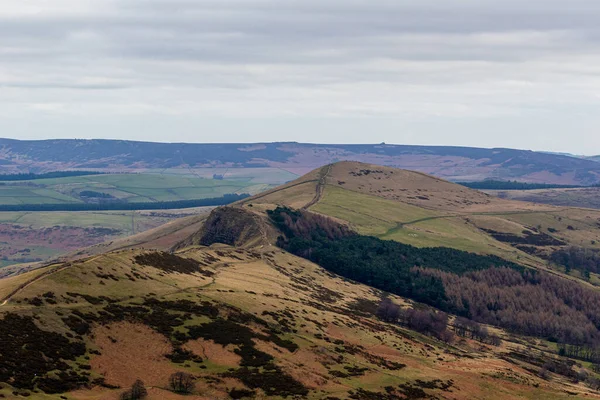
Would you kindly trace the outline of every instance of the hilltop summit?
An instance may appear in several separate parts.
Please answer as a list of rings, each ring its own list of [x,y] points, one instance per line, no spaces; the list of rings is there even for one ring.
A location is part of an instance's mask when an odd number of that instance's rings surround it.
[[[295,180],[279,187],[244,200],[242,204],[259,204],[263,203],[282,204],[297,208],[308,208],[317,203],[322,195],[321,191],[326,187],[343,189],[351,192],[363,194],[412,205],[431,210],[459,212],[464,211],[487,211],[495,209],[515,210],[536,207],[531,204],[504,200],[424,173],[353,161],[340,161],[314,170]]]

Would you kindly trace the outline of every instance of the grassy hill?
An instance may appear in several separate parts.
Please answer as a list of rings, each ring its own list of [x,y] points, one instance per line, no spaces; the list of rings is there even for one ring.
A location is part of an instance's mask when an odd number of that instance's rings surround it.
[[[534,315],[548,303],[547,318],[572,317],[575,322],[556,325],[570,333],[577,324],[594,336],[596,315],[586,311],[599,301],[592,274],[587,282],[572,271],[570,276],[543,257],[554,250],[576,244],[592,250],[598,211],[535,205],[500,199],[422,174],[359,163],[339,163],[327,166],[280,187],[213,211],[208,218],[188,217],[151,231],[75,255],[71,260],[0,280],[0,335],[7,345],[0,354],[0,393],[9,398],[25,394],[34,399],[116,399],[138,379],[144,381],[151,399],[303,398],[314,399],[541,399],[600,398],[593,362],[576,353],[570,338],[566,346],[542,333],[525,335],[506,323],[511,315],[501,312],[507,297],[521,308],[535,304]],[[490,308],[473,300],[468,313],[451,305],[457,295],[479,289],[488,294],[487,281],[495,282],[499,304]],[[445,314],[415,300],[414,289],[434,287],[443,293]],[[177,395],[168,384],[171,373],[189,373],[196,384],[192,395]],[[401,275],[414,284],[400,297],[393,285]],[[573,294],[574,305],[555,303],[564,292]],[[514,291],[543,300],[520,304]],[[495,323],[482,322],[486,310],[499,318]],[[272,210],[277,208],[290,215],[276,219]],[[328,257],[341,248],[339,257]],[[386,284],[391,293],[380,290]]]
[[[315,265],[276,249],[264,247],[261,252],[217,246],[212,248],[187,248],[177,253],[178,257],[198,260],[200,267],[196,272],[186,273],[164,268],[168,265],[176,269],[178,265],[150,261],[136,262],[138,256],[151,253],[133,250],[107,254],[65,265],[56,265],[27,277],[31,282],[11,297],[0,310],[4,316],[4,334],[20,329],[30,315],[34,317],[40,330],[30,333],[33,340],[44,341],[49,331],[83,340],[86,349],[62,366],[71,374],[89,378],[105,386],[67,391],[70,399],[115,398],[136,379],[142,379],[150,389],[151,398],[224,398],[235,388],[267,394],[269,398],[298,395],[312,399],[333,398],[368,398],[387,395],[383,387],[391,387],[397,398],[419,398],[424,395],[446,398],[471,399],[542,398],[555,399],[570,398],[563,390],[583,394],[586,389],[557,377],[550,382],[529,374],[526,364],[515,365],[501,359],[503,354],[526,352],[531,344],[513,342],[498,348],[486,348],[469,339],[458,345],[448,345],[418,333],[380,321],[373,315],[382,294],[366,286],[348,282],[324,272]],[[178,396],[166,390],[169,375],[179,370],[196,376],[196,397]],[[252,361],[261,366],[250,375],[242,366],[250,360],[245,353],[260,352],[267,361]],[[23,285],[25,279],[0,280],[1,294]],[[63,389],[51,378],[42,385],[49,391]],[[33,393],[29,398],[52,399],[59,395]],[[165,357],[178,351],[183,348],[182,362]],[[547,351],[547,345],[533,341],[534,351]],[[25,315],[25,321],[14,321],[5,315]],[[10,397],[14,389],[5,386],[0,392]],[[38,348],[29,343],[32,360]],[[233,336],[228,337],[226,327],[231,325]],[[402,298],[393,298],[399,304],[407,304]]]
[[[600,217],[600,211],[590,209],[566,208],[502,199],[424,174],[368,164],[349,162],[343,162],[321,169],[321,180],[316,172],[272,191],[244,200],[243,204],[265,209],[278,204],[301,208],[309,205],[308,209],[334,218],[347,224],[360,233],[423,247],[430,246],[443,246],[485,254],[494,254],[505,258],[541,268],[548,268],[547,256],[557,249],[571,245],[600,250],[600,234],[597,223]]]

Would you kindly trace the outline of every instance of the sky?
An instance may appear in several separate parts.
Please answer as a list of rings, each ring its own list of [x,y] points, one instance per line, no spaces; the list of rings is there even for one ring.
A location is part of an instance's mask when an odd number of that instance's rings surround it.
[[[1,0],[0,5],[0,136],[22,139],[67,138],[109,138],[168,142],[239,142],[292,141],[322,143],[380,143],[504,147],[600,155],[600,2],[596,0],[223,0]]]

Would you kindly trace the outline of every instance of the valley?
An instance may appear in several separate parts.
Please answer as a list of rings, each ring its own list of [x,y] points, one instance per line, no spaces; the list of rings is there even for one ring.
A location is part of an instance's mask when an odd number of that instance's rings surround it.
[[[523,2],[508,1],[353,1],[25,0],[0,3],[0,104],[0,400],[600,400],[600,135],[598,71],[600,3],[588,0]]]
[[[227,179],[201,178],[194,176],[150,174],[105,174],[84,172],[54,172],[55,177],[31,175],[0,175],[0,268],[19,263],[45,262],[78,249],[133,235],[159,226],[175,219],[200,213],[205,209],[202,205],[212,206],[226,204],[242,197],[271,188],[270,184]],[[0,276],[6,274],[0,269]]]
[[[539,399],[600,398],[596,341],[600,336],[595,306],[600,300],[598,275],[593,263],[572,265],[555,255],[576,247],[591,260],[599,250],[600,211],[529,203],[498,198],[421,173],[356,162],[338,162],[313,171],[293,181],[229,205],[189,215],[138,234],[72,252],[59,261],[37,269],[23,268],[0,280],[0,333],[12,351],[0,353],[0,394],[37,399],[116,399],[140,378],[152,399],[302,398],[315,399]],[[191,377],[195,385],[190,394],[177,394],[169,377],[176,373]],[[26,370],[14,361],[27,356]],[[46,343],[59,343],[68,353]]]
[[[201,207],[196,208],[177,210],[136,211],[52,212],[0,212],[0,277],[13,271],[3,267],[26,263],[45,262],[80,249],[125,238],[146,231],[153,229],[180,218],[198,215],[209,212],[213,207]]]

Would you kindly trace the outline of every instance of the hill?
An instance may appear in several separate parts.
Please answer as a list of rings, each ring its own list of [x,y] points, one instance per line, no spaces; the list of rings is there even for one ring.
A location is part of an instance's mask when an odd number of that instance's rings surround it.
[[[320,175],[315,172],[289,184],[245,200],[243,204],[264,209],[279,205],[308,209],[341,220],[360,233],[419,246],[443,246],[486,254],[492,254],[531,265],[546,268],[547,260],[551,253],[565,246],[573,245],[599,250],[600,236],[597,231],[598,211],[574,208],[564,208],[502,199],[424,174],[379,166],[352,162],[342,162],[320,169]]]
[[[427,395],[439,398],[516,398],[524,395],[533,398],[566,398],[561,386],[578,393],[587,389],[560,381],[546,382],[494,354],[505,349],[485,350],[469,338],[459,347],[449,346],[412,331],[380,321],[373,314],[382,293],[327,274],[312,264],[273,248],[262,253],[218,246],[213,248],[189,248],[169,257],[150,252],[122,251],[84,260],[37,275],[33,282],[13,296],[0,311],[4,314],[2,334],[10,338],[15,354],[3,354],[2,365],[16,367],[5,357],[24,357],[18,350],[25,344],[29,350],[27,362],[31,372],[41,377],[50,369],[64,369],[57,378],[34,378],[36,387],[50,394],[40,398],[59,398],[50,393],[67,391],[72,399],[115,398],[138,378],[150,386],[150,399],[179,398],[213,399],[261,392],[272,398],[295,396],[314,398],[365,398],[388,395],[383,388],[390,386],[398,399]],[[169,374],[182,371],[196,376],[196,396],[177,396],[167,390]],[[1,379],[21,388],[16,393],[27,393],[32,375],[11,377],[4,373]],[[195,272],[171,270],[169,266],[184,265],[187,258],[197,260]],[[61,355],[52,345],[83,343],[85,347],[68,349],[73,355]],[[43,363],[37,358],[40,351],[57,355]],[[1,281],[6,285],[22,285],[21,281]],[[66,365],[58,367],[58,357],[65,357]],[[28,338],[13,334],[28,329]],[[505,389],[496,394],[489,388],[501,386]],[[10,396],[14,389],[6,388],[0,392]],[[525,352],[525,346],[514,344],[519,351]],[[394,298],[400,304],[406,304],[402,299]]]
[[[5,344],[0,352],[0,393],[7,397],[25,395],[33,399],[118,399],[138,378],[145,382],[150,399],[301,398],[316,399],[535,399],[600,398],[596,366],[600,360],[594,341],[600,337],[597,309],[600,297],[594,286],[594,272],[589,279],[551,264],[541,256],[577,243],[591,250],[592,225],[600,218],[594,211],[535,205],[496,198],[425,174],[366,164],[345,162],[326,166],[283,186],[216,210],[207,217],[188,217],[134,237],[88,250],[69,259],[31,272],[0,279],[0,336]],[[189,374],[196,385],[190,396],[175,393],[168,377],[178,372]],[[525,244],[534,248],[527,252],[517,247]],[[557,231],[547,231],[549,221]]]
[[[259,183],[283,183],[323,165],[341,160],[352,160],[426,172],[445,179],[464,181],[474,181],[489,178],[505,180],[518,180],[524,182],[575,185],[587,185],[600,183],[600,166],[593,161],[558,154],[499,148],[491,149],[439,146],[310,144],[294,143],[216,144],[149,143],[114,140],[66,140],[22,141],[0,138],[0,161],[4,173],[43,172],[72,169],[78,169],[114,172],[153,172],[173,174],[195,174],[206,178],[215,174],[234,179],[249,179]]]

